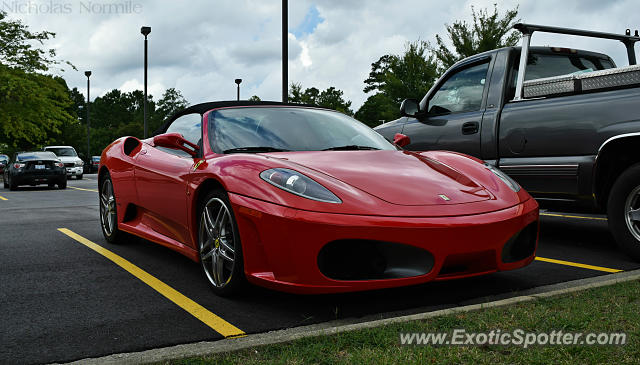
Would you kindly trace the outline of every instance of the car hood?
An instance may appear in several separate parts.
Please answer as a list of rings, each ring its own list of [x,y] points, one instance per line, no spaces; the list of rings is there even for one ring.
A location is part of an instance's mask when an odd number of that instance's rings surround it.
[[[470,203],[489,199],[493,196],[481,185],[457,170],[434,159],[405,151],[324,151],[320,152],[297,152],[268,154],[272,157],[283,159],[330,176],[387,202],[399,205],[436,205]]]

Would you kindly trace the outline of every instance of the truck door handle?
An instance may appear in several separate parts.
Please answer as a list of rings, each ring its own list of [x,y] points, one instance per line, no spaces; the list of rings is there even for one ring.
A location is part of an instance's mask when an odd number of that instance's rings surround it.
[[[477,122],[467,122],[462,125],[462,134],[464,135],[468,135],[477,133],[479,129],[479,123]]]

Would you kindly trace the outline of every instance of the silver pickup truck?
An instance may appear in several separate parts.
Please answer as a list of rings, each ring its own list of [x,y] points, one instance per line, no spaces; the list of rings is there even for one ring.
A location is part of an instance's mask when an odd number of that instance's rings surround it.
[[[413,150],[452,150],[475,156],[494,164],[515,179],[544,206],[562,210],[606,213],[611,231],[619,245],[634,258],[640,260],[640,116],[640,66],[636,65],[634,46],[640,39],[637,33],[616,34],[524,24],[518,24],[514,27],[523,33],[523,47],[509,47],[478,54],[456,63],[439,79],[421,101],[406,99],[401,106],[402,118],[379,126],[376,130],[390,140],[398,132],[410,136],[411,142],[406,148]],[[609,39],[622,42],[627,50],[629,66],[617,67],[612,59],[605,54],[558,47],[530,47],[531,36],[535,31]]]

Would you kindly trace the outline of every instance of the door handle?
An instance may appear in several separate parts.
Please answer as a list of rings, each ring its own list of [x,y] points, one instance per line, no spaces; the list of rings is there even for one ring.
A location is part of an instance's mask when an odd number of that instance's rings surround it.
[[[464,135],[468,135],[477,133],[479,130],[479,123],[477,122],[467,122],[462,125],[462,134]]]

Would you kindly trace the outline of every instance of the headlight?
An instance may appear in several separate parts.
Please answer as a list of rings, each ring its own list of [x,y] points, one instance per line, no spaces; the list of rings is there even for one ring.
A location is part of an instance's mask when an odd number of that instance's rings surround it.
[[[521,188],[519,184],[514,180],[496,167],[485,162],[485,166],[499,178],[515,192],[519,192]]]
[[[265,181],[279,188],[291,193],[308,199],[330,203],[341,203],[342,201],[330,191],[315,181],[304,175],[294,170],[283,168],[276,168],[262,171],[259,176]]]
[[[78,166],[83,166],[84,164],[84,162],[82,161],[76,161],[75,164],[75,166],[80,167]]]

